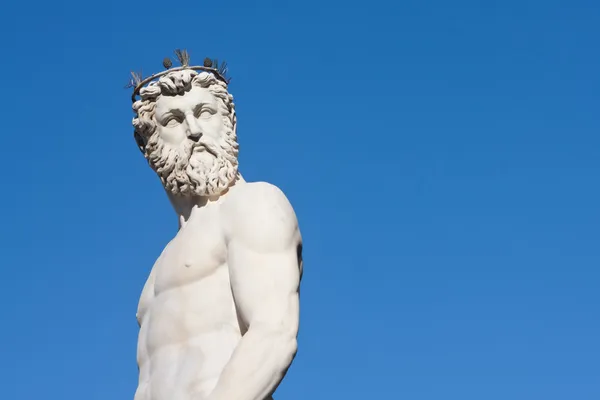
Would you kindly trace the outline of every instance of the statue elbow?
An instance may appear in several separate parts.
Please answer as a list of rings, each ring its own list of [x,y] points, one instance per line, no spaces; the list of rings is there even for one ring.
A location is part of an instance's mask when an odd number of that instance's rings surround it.
[[[296,336],[282,335],[280,347],[281,351],[281,355],[284,366],[287,369],[294,359],[296,355],[298,350],[298,346]]]
[[[297,324],[289,323],[291,324],[281,323],[276,324],[272,323],[255,323],[250,325],[247,335],[257,338],[261,344],[260,346],[267,352],[273,355],[273,361],[284,369],[287,369],[295,357],[298,350],[298,345],[297,338],[298,328]]]
[[[276,330],[271,333],[270,337],[267,341],[278,356],[283,368],[287,369],[295,357],[298,349],[297,336],[288,330]]]
[[[296,355],[298,350],[298,346],[296,337],[292,337],[288,342],[287,346],[286,351],[290,360],[290,362],[294,359]]]

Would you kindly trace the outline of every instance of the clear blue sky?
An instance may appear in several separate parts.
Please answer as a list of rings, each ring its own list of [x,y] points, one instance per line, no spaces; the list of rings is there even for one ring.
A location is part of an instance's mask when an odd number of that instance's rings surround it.
[[[305,241],[300,352],[278,392],[277,400],[353,399],[469,400],[600,399],[600,112],[600,4],[596,1],[354,1],[102,2],[33,0],[6,3],[0,17],[3,194],[0,199],[0,244],[3,288],[0,292],[0,382],[3,400],[131,400],[137,381],[135,311],[140,290],[156,256],[176,231],[176,218],[157,180],[139,153],[132,138],[130,91],[123,89],[132,68],[154,73],[175,47],[188,48],[194,61],[208,56],[228,60],[238,115],[242,173],[248,180],[266,180],[281,186],[296,209]]]

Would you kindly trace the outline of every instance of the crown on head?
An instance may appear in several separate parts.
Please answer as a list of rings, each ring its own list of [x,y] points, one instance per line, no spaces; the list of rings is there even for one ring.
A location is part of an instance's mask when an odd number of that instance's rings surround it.
[[[220,65],[217,59],[213,60],[209,58],[204,59],[203,65],[194,66],[190,66],[190,57],[187,50],[176,49],[175,52],[177,58],[181,66],[172,68],[172,60],[167,56],[163,61],[163,65],[166,70],[142,79],[143,74],[131,71],[131,80],[126,87],[129,88],[134,88],[131,99],[135,102],[140,90],[148,83],[171,72],[189,69],[199,71],[211,72],[216,78],[228,85],[232,78],[227,77],[227,73],[228,69],[227,64],[224,60]]]

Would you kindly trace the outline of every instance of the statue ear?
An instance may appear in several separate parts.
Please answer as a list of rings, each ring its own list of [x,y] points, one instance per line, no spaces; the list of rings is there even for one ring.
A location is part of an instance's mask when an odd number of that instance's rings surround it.
[[[134,132],[134,138],[138,147],[142,153],[143,154],[145,153],[146,141],[138,132]]]

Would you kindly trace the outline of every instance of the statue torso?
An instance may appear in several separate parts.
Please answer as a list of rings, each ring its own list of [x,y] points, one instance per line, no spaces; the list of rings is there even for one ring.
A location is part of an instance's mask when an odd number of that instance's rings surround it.
[[[227,252],[221,219],[219,214],[220,204],[215,204],[195,211],[187,223],[167,246],[157,261],[143,290],[138,309],[138,320],[141,324],[138,346],[138,362],[140,370],[140,383],[134,400],[188,400],[193,392],[200,399],[211,391],[242,335],[238,321],[235,306],[230,287],[227,261]]]

